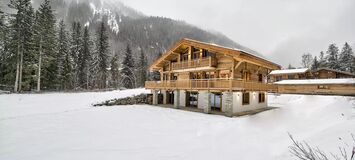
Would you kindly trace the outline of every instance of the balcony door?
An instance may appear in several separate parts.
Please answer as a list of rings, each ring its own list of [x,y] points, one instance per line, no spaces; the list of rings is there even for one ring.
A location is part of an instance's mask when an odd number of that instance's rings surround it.
[[[185,53],[181,55],[181,61],[188,61],[188,53]]]

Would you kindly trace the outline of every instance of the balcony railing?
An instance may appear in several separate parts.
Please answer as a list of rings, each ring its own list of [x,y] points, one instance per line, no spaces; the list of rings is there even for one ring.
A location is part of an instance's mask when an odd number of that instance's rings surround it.
[[[194,90],[221,90],[242,91],[244,90],[249,91],[260,91],[277,92],[278,88],[276,85],[256,82],[247,82],[242,80],[222,79],[207,79],[205,80],[188,80],[166,81],[147,81],[145,84],[145,88],[148,89],[173,89]]]
[[[217,62],[216,58],[211,57],[207,57],[207,58],[200,59],[188,61],[176,62],[172,63],[172,70],[177,70],[193,68],[206,67],[215,67],[217,63]]]

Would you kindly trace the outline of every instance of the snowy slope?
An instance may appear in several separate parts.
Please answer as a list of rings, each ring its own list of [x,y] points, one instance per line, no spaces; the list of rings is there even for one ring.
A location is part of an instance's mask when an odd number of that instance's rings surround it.
[[[10,160],[15,159],[38,160],[45,159],[57,160],[74,159],[92,160],[97,159],[143,159],[147,160],[166,159],[186,159],[190,160],[201,159],[209,160],[220,159],[236,159],[241,160],[260,159],[264,160],[285,159],[294,159],[289,155],[287,147],[291,144],[286,132],[292,133],[296,139],[305,140],[326,150],[337,151],[337,145],[346,142],[350,142],[350,132],[355,133],[355,123],[354,102],[353,98],[332,96],[286,95],[279,96],[269,95],[269,105],[280,108],[255,115],[235,118],[228,118],[223,116],[209,115],[144,105],[108,107],[93,108],[90,104],[112,98],[123,97],[142,92],[148,92],[141,89],[133,90],[98,93],[82,93],[68,94],[64,93],[31,95],[0,95],[0,159]]]

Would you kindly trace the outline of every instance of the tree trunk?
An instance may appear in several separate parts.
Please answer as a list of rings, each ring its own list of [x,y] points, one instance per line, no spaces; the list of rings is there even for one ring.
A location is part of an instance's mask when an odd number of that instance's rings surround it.
[[[14,92],[18,92],[18,87],[19,73],[20,69],[19,71],[20,65],[19,59],[20,51],[20,44],[18,41],[17,51],[16,62],[17,60],[16,71],[16,75],[14,87]]]
[[[19,71],[20,69],[19,74],[19,86],[18,89],[20,93],[22,90],[22,77],[23,73],[22,75],[23,69],[23,53],[24,47],[23,49],[23,45],[22,43],[20,58],[20,67]]]
[[[16,70],[16,75],[14,88],[14,92],[17,92],[18,90],[18,86],[19,72],[19,66],[20,68],[19,64],[19,60],[17,57],[17,63],[16,67],[17,65]]]
[[[42,57],[42,38],[41,36],[39,51],[39,55],[38,68],[37,83],[37,92],[40,92],[41,88],[40,90],[41,86],[41,73]]]

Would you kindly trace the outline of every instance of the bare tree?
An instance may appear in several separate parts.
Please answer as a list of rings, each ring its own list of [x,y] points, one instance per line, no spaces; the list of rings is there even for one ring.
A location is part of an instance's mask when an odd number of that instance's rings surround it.
[[[305,54],[303,54],[302,57],[302,62],[301,63],[304,68],[311,68],[313,60],[313,56],[309,53]]]
[[[298,158],[298,159],[303,160],[332,160],[330,159],[339,160],[354,160],[355,158],[355,139],[353,134],[351,134],[351,135],[354,142],[353,146],[348,150],[351,150],[349,156],[347,150],[344,146],[339,148],[340,155],[336,154],[330,152],[329,155],[324,152],[317,147],[312,147],[306,142],[300,142],[295,140],[291,134],[289,134],[289,136],[293,143],[293,145],[289,147],[289,149],[290,153]]]

